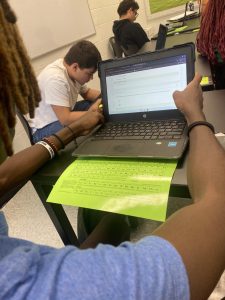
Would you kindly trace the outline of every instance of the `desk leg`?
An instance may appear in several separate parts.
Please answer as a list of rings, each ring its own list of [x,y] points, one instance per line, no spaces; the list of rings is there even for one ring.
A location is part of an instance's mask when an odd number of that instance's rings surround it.
[[[80,245],[76,235],[71,225],[63,208],[61,204],[57,204],[51,203],[46,202],[47,198],[50,193],[52,189],[52,186],[46,185],[41,185],[33,184],[34,187],[44,206],[56,229],[64,244],[65,245],[73,245],[79,247]]]

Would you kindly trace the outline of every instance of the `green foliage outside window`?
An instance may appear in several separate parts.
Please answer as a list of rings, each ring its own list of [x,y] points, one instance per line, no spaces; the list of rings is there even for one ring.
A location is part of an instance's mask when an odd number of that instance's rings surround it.
[[[149,2],[151,13],[155,13],[172,8],[185,4],[188,1],[186,0],[149,0]]]

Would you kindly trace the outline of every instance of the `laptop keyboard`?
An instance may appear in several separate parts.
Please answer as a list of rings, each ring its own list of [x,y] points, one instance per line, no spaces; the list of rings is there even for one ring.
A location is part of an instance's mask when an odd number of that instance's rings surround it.
[[[174,139],[181,139],[186,123],[181,120],[153,120],[155,121],[142,122],[118,123],[108,124],[101,127],[100,130],[95,133],[95,138],[104,139],[124,139],[122,140],[131,139],[138,140],[143,139],[147,140]]]

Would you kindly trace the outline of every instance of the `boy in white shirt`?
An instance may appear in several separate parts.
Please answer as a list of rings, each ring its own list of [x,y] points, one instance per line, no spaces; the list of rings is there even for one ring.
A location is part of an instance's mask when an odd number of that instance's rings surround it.
[[[95,45],[88,41],[80,41],[71,47],[65,57],[57,60],[50,64],[42,70],[38,77],[38,82],[42,99],[39,106],[35,112],[35,118],[33,119],[28,118],[29,124],[33,132],[33,141],[36,142],[56,132],[65,126],[68,125],[79,118],[86,113],[87,110],[96,110],[101,102],[99,101],[95,101],[100,95],[100,91],[93,89],[87,87],[86,83],[92,79],[93,79],[93,75],[96,71],[98,62],[101,60],[101,56]],[[77,102],[79,93],[85,100]]]

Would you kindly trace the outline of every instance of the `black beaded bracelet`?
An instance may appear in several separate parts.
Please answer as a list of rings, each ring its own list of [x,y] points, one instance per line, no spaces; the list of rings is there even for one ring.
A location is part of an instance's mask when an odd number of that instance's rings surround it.
[[[45,137],[41,140],[44,142],[48,144],[53,150],[55,155],[57,155],[58,151],[58,150],[53,142],[51,141],[46,137]]]
[[[66,129],[67,127],[73,135],[73,138],[76,138],[75,133],[70,126],[66,125],[65,124]]]
[[[52,136],[53,136],[60,142],[62,150],[63,149],[65,148],[65,145],[62,139],[56,134],[52,134]]]
[[[214,128],[212,124],[206,121],[197,121],[192,123],[188,126],[187,132],[188,138],[190,134],[190,131],[196,126],[202,125],[205,126],[209,127],[212,131],[214,134],[215,132]]]

